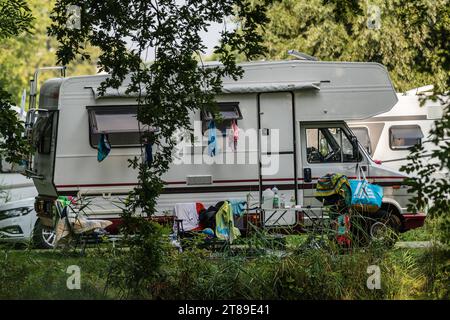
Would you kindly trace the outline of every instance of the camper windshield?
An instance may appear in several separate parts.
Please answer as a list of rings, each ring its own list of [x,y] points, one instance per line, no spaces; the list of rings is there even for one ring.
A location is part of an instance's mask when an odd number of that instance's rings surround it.
[[[352,143],[346,133],[340,128],[306,128],[307,148],[307,161],[310,163],[337,162],[353,162],[358,161],[358,154],[354,156]]]

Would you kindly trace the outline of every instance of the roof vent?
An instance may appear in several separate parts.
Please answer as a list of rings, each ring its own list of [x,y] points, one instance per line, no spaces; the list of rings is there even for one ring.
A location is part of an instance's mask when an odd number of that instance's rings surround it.
[[[292,50],[288,50],[288,54],[300,60],[318,61],[318,58],[314,57],[298,51],[296,50],[290,49]]]

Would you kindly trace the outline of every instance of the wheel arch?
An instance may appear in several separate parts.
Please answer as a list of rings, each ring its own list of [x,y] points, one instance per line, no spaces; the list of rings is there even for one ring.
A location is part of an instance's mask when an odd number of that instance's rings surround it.
[[[405,219],[401,213],[402,211],[400,205],[394,200],[390,198],[384,198],[380,209],[384,210],[389,213],[391,213],[395,215],[399,218],[401,223],[401,227],[400,231],[404,231],[404,225]]]

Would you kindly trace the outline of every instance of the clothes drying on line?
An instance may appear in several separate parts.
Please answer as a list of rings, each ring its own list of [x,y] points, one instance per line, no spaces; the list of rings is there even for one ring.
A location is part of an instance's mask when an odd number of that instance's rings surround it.
[[[176,219],[182,220],[183,231],[191,231],[201,229],[199,223],[199,212],[204,209],[203,204],[194,202],[190,203],[179,203],[175,204],[174,209],[174,214],[176,217]],[[177,232],[177,222],[175,220],[173,228]]]

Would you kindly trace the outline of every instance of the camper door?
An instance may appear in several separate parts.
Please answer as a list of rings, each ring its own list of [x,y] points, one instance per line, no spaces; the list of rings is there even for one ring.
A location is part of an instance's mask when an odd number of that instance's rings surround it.
[[[367,171],[368,167],[367,160],[360,150],[353,135],[344,122],[300,122],[301,149],[301,163],[303,176],[303,180],[298,187],[303,189],[303,203],[304,207],[309,205],[315,208],[315,214],[321,214],[321,203],[313,197],[315,188],[315,184],[319,178],[329,173],[339,173],[351,178],[357,176],[357,165],[359,164],[363,170]]]
[[[57,198],[57,192],[54,183],[54,173],[57,136],[58,122],[58,110],[52,110],[45,112],[40,112],[33,126],[32,141],[35,151],[33,162],[33,180],[39,195]]]
[[[267,188],[272,188],[276,186],[279,191],[279,196],[287,202],[296,197],[296,187],[295,183],[296,175],[295,146],[294,142],[295,132],[293,95],[289,92],[282,92],[278,93],[263,93],[258,96],[258,103],[260,142],[259,151],[260,149],[260,186],[261,192]],[[266,210],[265,226],[292,225],[296,223],[295,211],[286,211],[273,212]]]

